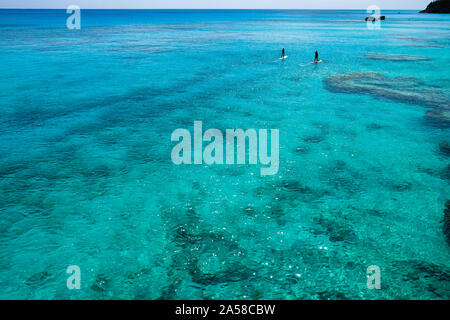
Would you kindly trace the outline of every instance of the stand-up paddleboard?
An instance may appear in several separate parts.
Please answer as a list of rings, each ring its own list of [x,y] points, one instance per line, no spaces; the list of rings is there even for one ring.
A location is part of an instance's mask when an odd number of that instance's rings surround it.
[[[312,62],[312,64],[315,64],[323,62],[321,61],[323,60],[319,60],[316,62]]]
[[[284,56],[278,59],[283,60],[289,57],[288,56],[288,55],[286,55]]]

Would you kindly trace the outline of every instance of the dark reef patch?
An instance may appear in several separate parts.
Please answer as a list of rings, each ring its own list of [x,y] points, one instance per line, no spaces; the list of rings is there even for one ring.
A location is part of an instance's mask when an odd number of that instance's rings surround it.
[[[325,229],[324,233],[329,236],[330,241],[334,242],[349,241],[351,242],[357,239],[357,237],[353,230],[348,226],[338,222],[334,219],[328,219],[321,216],[321,217],[313,219],[320,225]]]
[[[309,149],[306,147],[302,147],[300,146],[296,148],[295,151],[297,153],[301,154],[305,154],[309,152]]]
[[[327,182],[330,190],[339,190],[352,193],[359,192],[361,189],[361,183],[365,178],[364,174],[360,170],[356,170],[350,166],[345,161],[339,160],[330,161],[329,166],[324,167],[320,169],[320,174],[323,180]]]
[[[303,138],[303,142],[304,141],[307,143],[319,143],[323,141],[324,139],[324,137],[320,136],[311,136]]]
[[[320,300],[350,300],[350,298],[344,293],[337,291],[333,289],[334,290],[330,290],[319,292],[317,293]]]
[[[408,46],[420,47],[439,48],[443,48],[444,46],[433,39],[414,37],[413,37],[406,35],[395,35],[396,38],[400,40],[409,41]]]
[[[444,230],[443,230],[447,240],[447,242],[450,246],[450,200],[448,200],[445,205],[446,207],[444,210]]]
[[[319,199],[330,194],[328,190],[320,189],[314,189],[297,181],[293,180],[284,180],[275,185],[275,197],[282,201],[283,200],[287,200],[292,201],[298,199],[305,202],[318,200]]]
[[[446,127],[444,128],[450,127],[450,110],[448,106],[446,107],[439,108],[441,107],[439,107],[429,111],[425,114],[426,119],[429,123],[438,127]]]
[[[450,295],[450,286],[442,286],[441,283],[450,283],[450,269],[446,266],[441,264],[437,264],[416,260],[403,260],[394,262],[395,270],[401,270],[403,277],[403,281],[408,282],[413,281],[417,281],[417,283],[422,289],[432,293],[437,297],[447,299]]]
[[[173,279],[170,285],[164,289],[162,296],[165,299],[173,299],[177,297],[177,290],[182,284],[187,277],[199,286],[212,285],[237,281],[241,281],[248,278],[251,274],[248,267],[242,263],[242,258],[246,256],[246,250],[238,245],[237,240],[230,234],[224,230],[215,228],[207,223],[203,222],[196,211],[195,205],[191,203],[187,203],[185,208],[181,210],[178,208],[169,208],[163,209],[162,214],[170,226],[170,244],[171,250],[176,253],[171,257],[171,267],[168,275]]]
[[[95,282],[91,285],[91,289],[97,292],[106,292],[108,289],[110,282],[106,275],[102,274],[98,274],[95,279]]]
[[[376,123],[372,123],[366,126],[366,127],[369,131],[373,131],[378,130],[383,128],[384,127]]]
[[[418,79],[407,77],[388,78],[381,74],[375,73],[352,73],[346,75],[332,76],[325,79],[326,88],[330,91],[337,92],[359,94],[369,94],[375,97],[379,97],[403,103],[415,104],[433,107],[445,105],[448,101],[439,89],[427,87]]]
[[[442,171],[441,176],[441,178],[444,180],[450,180],[450,165],[449,165]]]
[[[401,192],[409,190],[412,188],[412,184],[409,182],[397,182],[389,185],[390,188],[395,191]]]
[[[51,274],[45,271],[37,273],[36,273],[29,277],[25,282],[27,286],[42,286],[51,276]]]
[[[385,211],[377,209],[367,209],[362,211],[365,213],[374,216],[380,217],[384,217],[388,214]]]
[[[409,77],[404,77],[388,78],[380,73],[352,73],[344,75],[332,76],[325,79],[325,87],[332,92],[356,94],[367,94],[377,98],[381,98],[402,103],[419,105],[434,108],[426,113],[426,118],[437,122],[442,126],[446,126],[450,125],[450,115],[449,100],[439,88],[428,86],[423,83],[418,79]]]
[[[439,146],[439,149],[442,154],[448,157],[450,156],[450,143],[448,142],[441,142]]]
[[[413,55],[395,54],[370,53],[367,53],[366,56],[367,58],[375,60],[393,61],[398,62],[405,62],[424,61],[430,61],[431,59],[427,57],[417,56]]]

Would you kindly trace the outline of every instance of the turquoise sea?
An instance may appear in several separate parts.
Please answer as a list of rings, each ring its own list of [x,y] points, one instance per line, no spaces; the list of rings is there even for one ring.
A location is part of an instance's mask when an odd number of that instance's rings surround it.
[[[450,15],[420,14],[414,11],[384,11],[380,29],[367,29],[365,11],[149,10],[81,10],[81,30],[66,29],[66,10],[0,10],[0,299],[450,299],[450,250],[444,227],[445,202],[450,199],[449,133],[450,125]],[[260,176],[260,165],[173,165],[171,134],[177,128],[193,129],[194,120],[203,121],[203,128],[280,129],[280,168],[275,176]],[[372,264],[381,268],[381,290],[369,290],[366,285],[366,269]],[[81,270],[81,290],[68,290],[66,267],[77,264]],[[311,65],[316,49],[324,63]],[[288,59],[278,60],[284,46]]]

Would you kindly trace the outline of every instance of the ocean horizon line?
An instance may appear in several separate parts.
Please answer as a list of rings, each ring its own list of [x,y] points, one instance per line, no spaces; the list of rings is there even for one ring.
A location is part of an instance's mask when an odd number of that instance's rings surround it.
[[[245,10],[260,11],[356,11],[354,10],[366,11],[367,8],[340,9],[321,9],[281,8],[221,8],[86,8],[82,10],[113,10],[146,11],[150,10],[155,11],[165,11],[169,10],[174,11],[202,11],[200,10],[209,11],[241,11]],[[0,7],[0,10],[65,10],[68,8],[6,8]],[[410,11],[423,10],[423,8],[411,9],[404,9],[399,8],[395,9],[383,9],[383,11]]]

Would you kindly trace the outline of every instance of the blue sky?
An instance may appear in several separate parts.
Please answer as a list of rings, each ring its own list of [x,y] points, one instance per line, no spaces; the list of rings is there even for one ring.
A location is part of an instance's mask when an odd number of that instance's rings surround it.
[[[285,8],[296,9],[364,9],[371,5],[376,5],[382,9],[423,9],[432,0],[321,0],[252,0],[0,0],[0,8],[66,8],[72,4],[77,5],[83,9],[96,8],[153,8],[157,9],[170,8],[212,8],[216,9],[233,8],[239,9],[246,8],[264,9],[270,8],[279,9]]]

